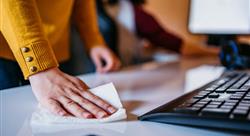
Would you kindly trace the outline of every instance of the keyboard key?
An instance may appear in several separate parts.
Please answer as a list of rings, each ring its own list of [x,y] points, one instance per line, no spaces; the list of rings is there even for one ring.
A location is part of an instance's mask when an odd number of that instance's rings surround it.
[[[223,102],[213,101],[208,105],[216,105],[220,106]]]
[[[242,86],[250,86],[250,80],[249,80]]]
[[[210,98],[218,98],[220,95],[217,93],[212,93],[207,96]]]
[[[238,106],[234,109],[239,110],[244,110],[248,111],[249,109],[249,107],[239,106]]]
[[[239,89],[244,89],[249,91],[250,90],[250,86],[248,85],[244,85]]]
[[[243,77],[237,82],[232,86],[229,88],[233,89],[237,89],[241,87],[249,78],[249,76],[245,76]]]
[[[214,84],[205,89],[205,91],[211,92],[212,91],[216,90],[219,86]]]
[[[232,112],[233,118],[241,119],[245,119],[246,118],[248,114],[247,115],[248,111],[246,110],[240,110],[236,109]]]
[[[242,97],[246,94],[243,92],[237,92],[233,94],[230,96]]]
[[[207,88],[204,90],[210,92],[215,90],[217,88]]]
[[[245,92],[237,92],[232,95],[241,96],[243,96],[247,93]]]
[[[233,109],[234,107],[235,106],[223,105],[219,108],[224,109]]]
[[[218,102],[223,103],[225,101],[222,99],[212,99],[212,102]]]
[[[235,78],[231,80],[222,86],[216,89],[216,91],[220,91],[225,90],[227,89],[235,83],[238,79],[239,78]]]
[[[230,100],[241,100],[242,98],[242,96],[230,96]]]
[[[203,116],[207,116],[220,117],[227,117],[229,114],[231,110],[230,109],[226,109],[214,108],[205,108],[201,111],[201,115]]]
[[[243,92],[247,92],[249,90],[245,89],[228,89],[227,88],[226,93],[230,93]]]
[[[199,112],[200,108],[194,107],[187,107],[183,108],[175,108],[174,111],[180,113],[184,113],[193,114],[197,114]]]
[[[197,95],[192,98],[196,99],[201,99],[206,97],[206,95]]]
[[[218,108],[220,106],[218,105],[207,105],[206,108]]]
[[[232,95],[239,96],[245,96],[246,92],[237,92]]]
[[[239,106],[244,107],[250,107],[250,104],[244,103],[239,103],[238,107]]]
[[[208,103],[210,101],[200,101],[196,103],[199,104],[203,104],[204,105]]]
[[[229,103],[238,103],[240,101],[238,100],[227,100],[224,102]]]
[[[242,84],[235,84],[228,89],[239,89],[241,85]]]
[[[191,107],[201,108],[205,106],[204,104],[199,104],[197,103],[195,104]]]
[[[203,99],[198,102],[204,102],[208,103],[212,101],[209,99]]]
[[[225,106],[235,106],[237,104],[235,103],[226,102],[222,105]]]
[[[219,88],[214,91],[220,93],[221,93],[226,91],[226,88]]]
[[[225,92],[225,90],[217,90],[214,92],[221,94]]]
[[[250,96],[247,96],[242,99],[245,100],[250,101]]]
[[[243,103],[250,104],[250,101],[246,100],[243,100],[239,103]]]

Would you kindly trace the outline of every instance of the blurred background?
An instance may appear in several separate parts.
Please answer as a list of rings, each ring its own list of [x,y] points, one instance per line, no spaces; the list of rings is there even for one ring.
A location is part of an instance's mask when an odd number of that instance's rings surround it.
[[[196,56],[199,51],[201,55],[214,56],[209,52],[202,52],[205,50],[196,50],[197,46],[214,46],[212,45],[207,45],[208,36],[203,34],[193,34],[188,30],[189,12],[191,0],[126,0],[97,0],[97,8],[99,28],[107,44],[121,59],[124,66],[134,65],[137,64],[155,59],[166,61],[170,58],[175,58],[180,56],[180,54],[176,54],[176,49],[169,48],[168,45],[158,45],[164,42],[170,45],[166,40],[160,41],[164,38],[154,40],[154,36],[152,41],[159,41],[152,43],[150,38],[139,35],[136,27],[137,23],[136,17],[142,14],[137,15],[138,8],[132,8],[139,5],[139,6],[148,18],[154,25],[158,27],[157,29],[161,29],[162,33],[174,35],[167,40],[172,38],[176,41],[181,39],[183,44],[193,45],[191,47],[187,46],[191,55]],[[71,40],[72,48],[71,47],[72,56],[70,62],[69,60],[70,65],[75,66],[72,74],[77,75],[90,72],[94,72],[95,70],[94,66],[88,57],[87,53],[82,50],[84,50],[83,46],[79,46],[79,44],[83,44],[80,39],[73,25]],[[243,35],[241,36],[237,36],[237,41],[241,43],[250,44],[250,35]],[[150,22],[145,21],[144,24],[149,24],[145,27],[151,27]]]

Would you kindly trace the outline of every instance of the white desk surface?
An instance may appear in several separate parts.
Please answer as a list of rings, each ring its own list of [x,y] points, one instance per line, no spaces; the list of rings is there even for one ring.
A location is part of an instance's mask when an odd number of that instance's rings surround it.
[[[133,67],[127,68],[119,72],[102,75],[96,74],[81,75],[80,78],[82,79],[91,87],[97,86],[109,82],[113,82],[117,89],[125,108],[127,109],[128,115],[128,120],[104,124],[78,125],[59,125],[35,127],[30,125],[29,120],[33,111],[35,110],[37,103],[32,93],[30,86],[21,87],[0,91],[1,97],[1,136],[12,136],[16,135],[21,136],[28,136],[35,135],[40,136],[45,135],[51,136],[58,135],[62,136],[66,135],[73,136],[80,136],[91,135],[104,136],[108,135],[119,136],[167,136],[165,135],[173,136],[177,135],[184,136],[191,136],[200,135],[204,136],[209,135],[213,136],[234,135],[230,132],[220,131],[182,126],[141,121],[137,121],[137,116],[141,115],[164,103],[168,102],[185,93],[185,74],[187,70],[194,68],[203,64],[217,64],[217,60],[212,58],[196,59],[188,59],[186,58],[179,61],[162,63],[153,62]],[[196,81],[207,77],[202,77]]]

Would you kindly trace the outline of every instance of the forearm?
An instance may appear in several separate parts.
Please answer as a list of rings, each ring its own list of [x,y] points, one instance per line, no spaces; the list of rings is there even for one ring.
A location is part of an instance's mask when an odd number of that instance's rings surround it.
[[[181,47],[180,51],[181,55],[186,56],[218,56],[219,52],[219,48],[215,47],[208,47],[204,45],[197,43],[199,42],[185,41]]]
[[[177,52],[179,53],[182,47],[183,42],[181,38],[174,34],[169,32],[162,27],[154,17],[145,11],[144,10],[141,6],[134,6],[135,21],[137,34],[142,37],[145,38],[150,41],[153,45],[173,51]]]
[[[99,31],[97,20],[96,9],[95,1],[93,0],[86,1],[80,0],[76,0],[73,13],[75,23],[80,33],[80,35],[86,46],[88,50],[96,46],[105,46],[105,43]]]
[[[40,17],[34,0],[2,0],[1,3],[1,28],[0,28],[3,35],[11,49],[16,59],[19,64],[26,79],[31,75],[35,74],[46,69],[53,67],[57,67],[58,64],[55,58],[52,48],[51,48],[47,39],[44,34]]]

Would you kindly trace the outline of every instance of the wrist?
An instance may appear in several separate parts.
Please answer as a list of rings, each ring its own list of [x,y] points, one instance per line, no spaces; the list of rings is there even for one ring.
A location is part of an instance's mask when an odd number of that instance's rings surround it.
[[[50,73],[53,73],[58,71],[59,70],[58,67],[52,67],[54,68],[50,68],[43,71],[41,71],[37,73],[30,76],[29,77],[28,79],[31,80],[41,77],[42,77],[46,75],[50,75]]]

